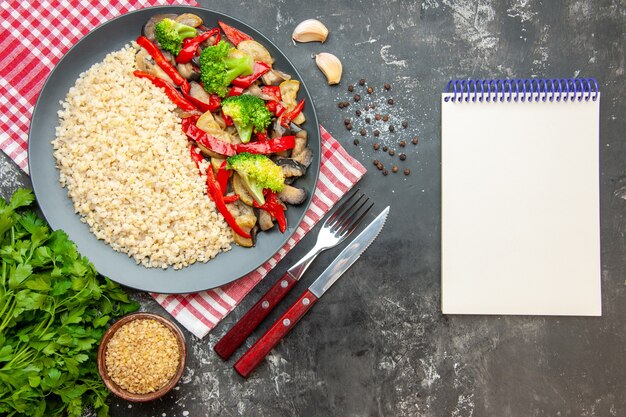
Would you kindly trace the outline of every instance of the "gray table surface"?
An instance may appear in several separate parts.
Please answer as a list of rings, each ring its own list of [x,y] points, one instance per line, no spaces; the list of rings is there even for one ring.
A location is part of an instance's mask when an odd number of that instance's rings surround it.
[[[393,209],[384,233],[247,381],[232,371],[233,360],[223,362],[212,351],[212,346],[259,296],[315,242],[309,234],[211,334],[201,341],[188,333],[189,363],[179,387],[165,398],[149,404],[132,404],[112,399],[112,416],[503,416],[626,416],[626,250],[625,111],[625,5],[623,1],[486,1],[427,0],[422,2],[372,0],[299,2],[258,0],[239,4],[230,0],[199,1],[206,7],[230,14],[252,24],[268,36],[293,60],[313,94],[320,121],[369,171],[359,186],[382,205],[389,202]],[[600,132],[603,317],[599,318],[442,316],[440,306],[440,92],[450,78],[594,76],[602,87]],[[348,99],[347,85],[362,78],[376,90],[371,97],[364,93],[362,103],[378,103],[377,111],[389,114],[397,132],[383,132],[378,142],[395,147],[398,140],[419,136],[420,144],[406,146],[407,161],[372,151],[374,138],[361,117],[352,132],[345,131],[342,121],[356,109],[338,110],[336,102]],[[298,21],[319,17],[332,31],[327,43],[292,45],[290,35]],[[343,62],[344,74],[340,87],[328,87],[310,57],[322,51],[335,53]],[[28,179],[3,153],[0,157],[0,190],[5,197],[19,186],[30,186]],[[275,319],[339,252],[334,250],[320,256],[288,299],[269,319]],[[411,168],[411,176],[391,173],[386,178],[371,165],[375,156],[385,164]],[[148,295],[135,293],[144,310],[164,312]],[[384,81],[393,85],[391,92],[380,91]],[[356,132],[363,126],[369,130],[364,139]],[[254,334],[252,341],[268,327],[269,321]],[[399,126],[404,119],[410,124],[406,130]],[[391,96],[396,101],[392,107],[385,103]],[[356,136],[362,141],[358,147],[352,143]]]

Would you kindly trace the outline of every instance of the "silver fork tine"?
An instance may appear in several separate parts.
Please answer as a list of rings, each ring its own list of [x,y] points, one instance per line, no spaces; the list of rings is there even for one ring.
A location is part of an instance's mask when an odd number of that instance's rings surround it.
[[[323,226],[324,227],[328,225],[334,224],[335,219],[337,218],[339,214],[341,214],[343,210],[354,197],[359,193],[360,189],[357,189],[354,193],[345,200],[340,206],[336,207],[334,211],[327,219],[324,223]]]
[[[366,202],[368,199],[368,197],[364,195],[360,195],[358,199],[352,203],[349,207],[344,210],[339,217],[331,226],[331,232],[337,232],[345,222],[348,217],[350,216],[353,211],[354,207],[361,203],[362,206],[361,201],[364,197]]]
[[[359,217],[354,220],[351,219],[358,214],[358,210],[354,212],[354,214],[350,219],[351,222],[347,222],[344,228],[340,230],[341,237],[347,236],[351,234],[359,225],[365,216],[374,205],[373,201],[360,215]],[[362,206],[358,208],[360,210],[363,205],[369,201],[369,200],[364,201]]]

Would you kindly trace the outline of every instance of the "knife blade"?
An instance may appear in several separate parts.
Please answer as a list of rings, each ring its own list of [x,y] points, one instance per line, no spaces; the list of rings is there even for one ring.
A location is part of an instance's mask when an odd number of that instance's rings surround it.
[[[289,332],[326,291],[358,260],[361,255],[377,237],[384,226],[390,209],[388,205],[362,232],[347,245],[337,257],[298,299],[244,354],[234,365],[235,370],[246,379],[251,373],[264,359],[267,355]]]

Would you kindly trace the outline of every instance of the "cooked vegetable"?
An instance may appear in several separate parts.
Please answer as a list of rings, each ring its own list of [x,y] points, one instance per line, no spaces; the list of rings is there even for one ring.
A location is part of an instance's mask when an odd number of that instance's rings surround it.
[[[276,164],[280,166],[283,171],[285,178],[298,177],[303,176],[306,172],[306,167],[293,159],[289,158],[280,158],[276,160]]]
[[[247,94],[227,98],[223,101],[222,106],[223,113],[232,119],[242,142],[246,143],[250,141],[253,129],[256,132],[263,132],[271,122],[271,115],[263,100],[257,97]]]
[[[265,194],[266,200],[263,204],[259,204],[255,201],[254,207],[267,211],[272,217],[276,219],[278,224],[280,232],[285,232],[287,224],[286,223],[286,218],[284,213],[285,209],[284,205],[280,202],[275,193],[270,190],[265,190]]]
[[[237,171],[243,183],[250,192],[257,203],[262,205],[266,202],[263,193],[264,188],[276,192],[280,192],[284,187],[284,176],[281,168],[273,162],[267,156],[258,154],[243,153],[227,158],[227,168],[233,170]]]
[[[224,98],[228,93],[228,87],[234,79],[241,75],[252,75],[254,63],[250,57],[238,51],[227,43],[221,40],[218,44],[204,49],[200,56],[201,80],[206,91],[210,93],[215,93]]]
[[[180,92],[165,80],[156,76],[137,70],[132,73],[139,78],[145,78],[149,80],[156,86],[163,89],[166,94],[177,106],[183,110],[188,111],[195,110],[196,106],[185,98]]]
[[[8,204],[0,198],[0,256],[2,264],[0,275],[0,415],[37,417],[44,416],[81,416],[88,406],[95,408],[98,416],[108,416],[108,407],[105,403],[108,392],[98,375],[96,357],[98,344],[110,320],[139,308],[118,285],[98,275],[93,265],[79,254],[76,247],[62,230],[51,231],[44,221],[31,212],[22,211],[35,200],[31,191],[22,189],[15,192]]]
[[[237,223],[235,219],[228,209],[220,187],[213,173],[213,170],[210,166],[207,170],[207,191],[209,196],[215,203],[217,209],[222,215],[227,224],[232,228],[234,232],[244,238],[252,238],[248,231],[243,230]]]
[[[154,60],[157,65],[169,76],[176,86],[180,86],[186,84],[187,82],[178,72],[174,66],[163,56],[163,54],[156,45],[147,38],[143,36],[141,36],[136,39],[137,44],[145,49],[151,56]]]
[[[271,66],[274,62],[274,60],[270,54],[264,46],[257,42],[253,40],[244,40],[237,45],[237,49],[250,56],[255,61],[260,61],[270,65]]]
[[[195,28],[168,18],[166,18],[156,23],[155,28],[156,37],[161,47],[177,56],[180,51],[184,40],[186,38],[195,37],[197,32]]]
[[[246,247],[250,247],[254,246],[254,240],[252,236],[253,235],[252,231],[256,224],[257,220],[256,216],[252,214],[245,214],[237,217],[236,222],[241,228],[243,230],[249,233],[251,237],[245,238],[235,233],[233,234],[233,238],[236,243],[240,246]]]
[[[193,38],[184,39],[182,47],[175,60],[179,63],[187,63],[191,61],[196,55],[198,49],[201,44],[209,39],[210,37],[215,36],[214,45],[218,43],[221,39],[219,29],[215,28],[203,33],[200,35]]]
[[[285,185],[284,189],[278,194],[279,199],[287,204],[296,205],[302,204],[306,200],[307,194],[306,190],[294,187],[290,185]]]
[[[236,46],[241,42],[247,40],[252,40],[253,38],[235,28],[228,25],[223,22],[218,20],[219,25],[224,32],[227,38]]]
[[[249,75],[243,75],[236,78],[232,80],[232,84],[239,87],[246,88],[271,69],[269,65],[263,62],[258,61],[254,62],[253,73]]]

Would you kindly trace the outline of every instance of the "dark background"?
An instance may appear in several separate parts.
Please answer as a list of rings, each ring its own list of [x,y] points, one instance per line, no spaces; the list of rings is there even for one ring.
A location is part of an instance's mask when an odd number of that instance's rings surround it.
[[[322,1],[298,2],[260,0],[241,3],[217,0],[199,2],[205,7],[232,15],[254,26],[275,42],[295,64],[313,95],[320,122],[370,171],[359,185],[382,206],[391,204],[391,215],[381,237],[312,310],[247,381],[232,371],[233,359],[224,363],[212,351],[212,346],[287,268],[313,245],[315,233],[308,235],[212,333],[201,341],[188,333],[188,368],[175,392],[150,404],[132,404],[112,399],[112,416],[464,416],[626,416],[626,285],[626,199],[624,123],[626,6],[623,1],[420,1]],[[601,85],[600,153],[603,316],[599,318],[443,316],[440,311],[440,93],[450,78],[532,77],[596,77]],[[327,43],[291,44],[290,34],[297,23],[308,18],[319,18],[331,31]],[[383,132],[377,142],[397,149],[394,157],[373,150],[372,127],[353,113],[371,102],[377,104],[376,112],[390,115],[389,123],[376,125]],[[330,88],[310,57],[319,52],[332,52],[343,61],[344,72],[341,85]],[[29,180],[4,154],[0,154],[0,187],[4,198],[19,186],[29,186]],[[339,252],[338,248],[321,255],[295,290],[269,319],[275,319]],[[347,87],[362,78],[376,90],[371,97],[358,88],[362,101],[346,110],[337,109],[337,102],[350,99]],[[384,177],[370,162],[376,157],[388,167],[397,163],[401,172]],[[145,310],[165,313],[147,294],[135,293]],[[355,129],[349,133],[343,126],[343,119],[351,116]],[[248,342],[249,346],[273,320],[269,320]],[[402,138],[409,143],[403,151],[396,144]],[[384,82],[392,84],[391,92],[381,90]],[[406,162],[399,161],[398,152],[407,153]],[[420,137],[418,146],[409,141],[414,135]],[[390,123],[397,129],[394,134],[385,130]],[[412,171],[408,177],[401,173],[404,167]],[[366,127],[365,138],[357,132]]]

